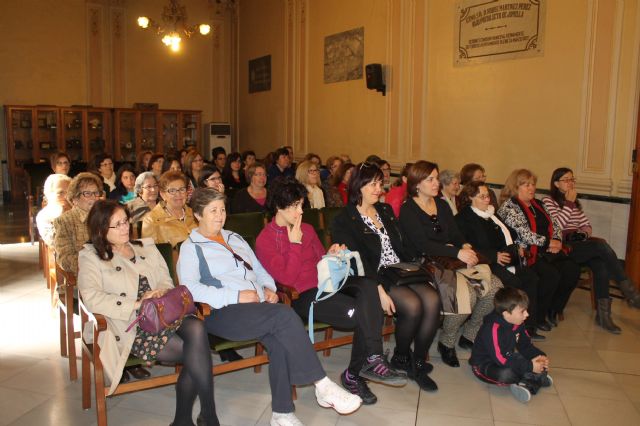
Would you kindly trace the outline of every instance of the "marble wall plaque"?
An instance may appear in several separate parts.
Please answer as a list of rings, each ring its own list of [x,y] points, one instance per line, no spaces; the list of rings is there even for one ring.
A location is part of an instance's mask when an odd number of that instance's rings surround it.
[[[491,61],[539,56],[543,55],[545,14],[546,0],[459,0],[456,6],[455,23],[454,65],[458,66]]]
[[[363,79],[364,49],[364,27],[354,29],[331,35],[325,37],[324,50],[324,84],[350,80]]]
[[[267,55],[259,58],[253,59],[249,61],[249,93],[252,93],[271,90],[271,55]]]

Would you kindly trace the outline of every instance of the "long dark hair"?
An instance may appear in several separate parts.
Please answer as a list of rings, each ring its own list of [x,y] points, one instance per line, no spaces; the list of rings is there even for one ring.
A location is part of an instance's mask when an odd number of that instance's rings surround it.
[[[89,213],[87,220],[87,224],[90,236],[90,241],[93,245],[100,259],[107,261],[113,259],[113,253],[111,244],[107,238],[111,218],[115,213],[119,209],[124,211],[129,221],[131,217],[129,210],[114,200],[97,200],[94,204]],[[141,245],[140,241],[132,241],[133,244]],[[129,232],[131,236],[131,226],[129,226]]]
[[[362,204],[362,197],[361,188],[363,187],[372,181],[376,180],[383,181],[383,173],[376,163],[363,162],[359,164],[353,169],[348,185],[348,202],[354,205],[358,206]]]
[[[227,155],[225,165],[221,173],[223,178],[233,179],[232,171],[231,167],[231,163],[237,161],[241,161],[241,157],[240,153],[236,152],[232,152]],[[241,163],[241,168],[238,172],[242,179],[242,161]]]
[[[118,170],[116,173],[115,185],[117,190],[121,191],[123,195],[127,195],[129,191],[126,188],[122,182],[122,175],[126,172],[130,172],[136,177],[135,171],[132,165],[128,163],[124,163]]]
[[[551,177],[550,184],[550,195],[553,200],[557,202],[560,207],[563,208],[566,200],[564,195],[554,183],[557,182],[562,178],[562,176],[568,173],[573,173],[572,169],[565,167],[561,167],[554,170]],[[576,206],[580,209],[582,209],[581,204],[577,198],[575,201]]]

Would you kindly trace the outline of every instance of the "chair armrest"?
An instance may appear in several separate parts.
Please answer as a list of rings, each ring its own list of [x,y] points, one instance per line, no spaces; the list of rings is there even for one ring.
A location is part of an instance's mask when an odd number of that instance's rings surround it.
[[[64,271],[56,261],[56,274],[58,274],[64,278],[64,285],[68,287],[76,287],[77,285],[77,278],[75,274],[71,272]]]
[[[98,334],[103,331],[107,330],[107,323],[105,317],[101,314],[95,314],[90,311],[83,302],[81,297],[79,297],[78,304],[79,310],[81,314],[81,318],[83,319],[82,324],[84,330],[84,317],[88,321],[93,322],[94,326],[94,333],[97,332]]]
[[[277,293],[282,303],[290,306],[293,301],[298,299],[299,295],[298,291],[291,287],[286,286],[280,283],[276,283]]]
[[[197,316],[201,319],[203,319],[208,316],[211,315],[211,307],[209,304],[201,302],[197,302],[196,305],[197,312]]]

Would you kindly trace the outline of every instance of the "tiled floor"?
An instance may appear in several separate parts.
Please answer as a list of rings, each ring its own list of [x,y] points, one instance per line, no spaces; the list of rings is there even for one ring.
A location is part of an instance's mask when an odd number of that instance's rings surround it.
[[[587,291],[576,290],[566,311],[566,320],[550,334],[547,342],[540,345],[550,356],[555,385],[534,397],[528,405],[517,403],[508,390],[488,386],[475,379],[467,366],[455,370],[444,365],[432,350],[433,376],[441,389],[435,393],[420,392],[413,382],[400,390],[377,385],[370,386],[380,399],[376,405],[364,407],[351,416],[341,416],[317,406],[311,387],[299,389],[296,413],[308,425],[500,425],[640,425],[640,311],[633,311],[618,300],[614,302],[615,319],[623,329],[623,335],[613,336],[595,327]],[[59,356],[57,317],[48,307],[48,294],[41,274],[37,269],[37,246],[18,244],[0,246],[0,425],[91,425],[96,423],[94,410],[82,411],[80,384],[68,381],[67,361]],[[226,425],[267,425],[271,415],[268,371],[257,374],[248,370],[215,377],[215,394],[219,419]],[[171,421],[174,408],[174,388],[170,387],[108,399],[108,417],[110,425],[167,425]],[[335,379],[348,362],[349,347],[335,349],[330,358],[320,358],[330,377]],[[460,358],[468,358],[468,352],[459,350]]]

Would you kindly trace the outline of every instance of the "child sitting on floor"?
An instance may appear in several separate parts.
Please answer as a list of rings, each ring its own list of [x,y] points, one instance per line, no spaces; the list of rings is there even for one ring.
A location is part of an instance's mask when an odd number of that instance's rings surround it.
[[[510,385],[510,390],[519,402],[529,402],[532,394],[536,394],[540,387],[547,387],[552,385],[552,378],[547,373],[549,366],[549,360],[545,353],[533,345],[529,336],[525,330],[524,321],[529,315],[527,311],[529,301],[526,293],[518,289],[510,287],[506,287],[499,290],[495,295],[494,301],[495,311],[487,315],[476,337],[469,362],[476,377],[485,382],[501,386]]]

